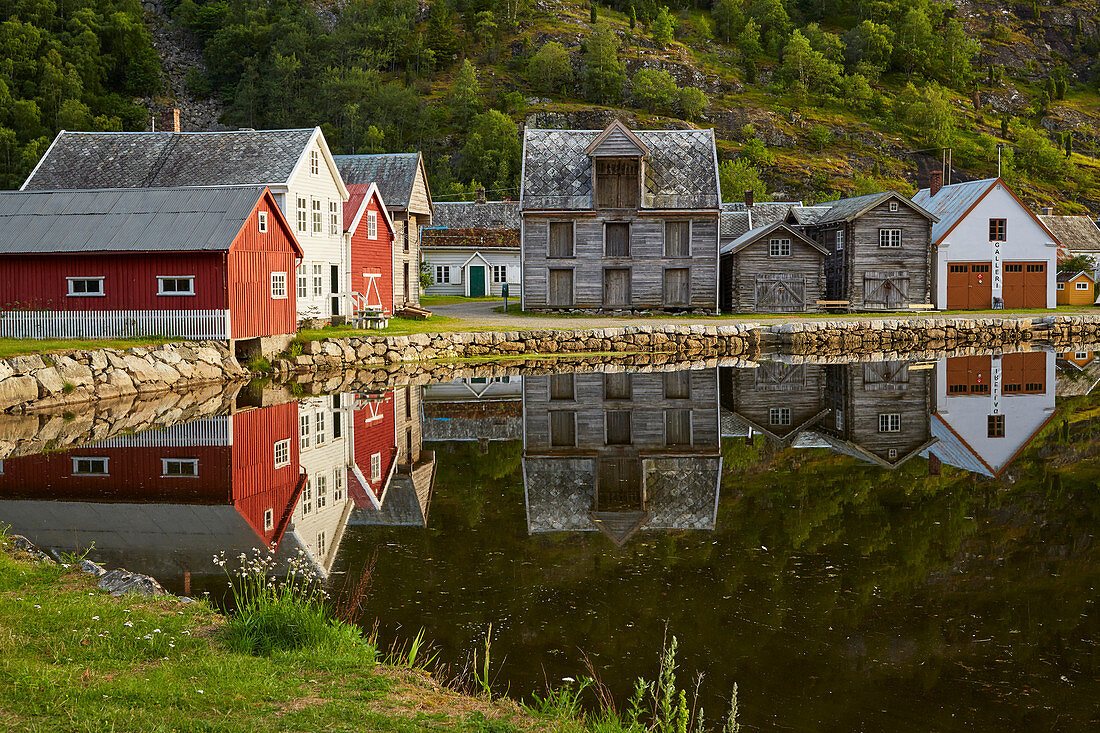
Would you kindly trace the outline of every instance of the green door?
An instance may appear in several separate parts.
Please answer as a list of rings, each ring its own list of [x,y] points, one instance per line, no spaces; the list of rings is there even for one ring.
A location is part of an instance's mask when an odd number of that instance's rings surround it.
[[[470,266],[470,288],[469,293],[470,297],[482,297],[486,295],[486,286],[485,267],[481,266]]]

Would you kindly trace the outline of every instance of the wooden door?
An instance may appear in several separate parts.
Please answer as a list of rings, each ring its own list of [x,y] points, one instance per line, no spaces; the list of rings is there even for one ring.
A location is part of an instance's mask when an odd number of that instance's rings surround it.
[[[556,410],[549,412],[550,444],[556,447],[576,447],[576,412],[571,410]]]
[[[907,306],[909,302],[910,277],[908,271],[867,271],[864,276],[864,305],[868,307],[892,309],[898,309]]]
[[[755,310],[765,312],[798,312],[806,310],[806,285],[804,276],[785,274],[756,274],[755,279]]]
[[[629,306],[631,302],[631,270],[627,268],[605,268],[604,273],[604,295],[603,302],[605,306],[618,307]]]
[[[691,410],[684,408],[665,410],[665,441],[667,446],[691,445]]]
[[[605,400],[629,400],[632,396],[632,374],[625,372],[604,373],[604,396]]]
[[[1044,352],[1037,351],[1006,354],[1001,359],[1002,383],[1002,394],[1044,394],[1046,390],[1046,356]]]
[[[549,398],[552,400],[574,400],[575,390],[575,374],[555,374],[550,376],[549,391]]]
[[[1003,304],[1005,308],[1046,308],[1047,280],[1046,262],[1013,262],[1004,264]]]
[[[469,269],[469,297],[482,297],[486,295],[486,268],[483,266],[471,266]]]
[[[599,462],[596,511],[607,512],[638,510],[644,508],[644,501],[642,493],[641,462],[639,458],[602,458]]]
[[[573,294],[573,269],[550,269],[549,274],[549,285],[548,304],[552,306],[572,306],[574,301]]]
[[[690,274],[687,268],[665,269],[663,290],[665,306],[689,306],[691,301],[690,292]]]
[[[626,257],[630,256],[630,224],[625,222],[610,222],[605,225],[605,256],[610,257]]]
[[[962,356],[946,358],[946,391],[948,396],[960,396],[976,394],[988,394],[990,390],[991,356]]]
[[[870,391],[903,390],[908,388],[909,382],[908,363],[899,361],[881,361],[864,363],[863,376],[863,390]]]
[[[992,307],[992,288],[991,263],[949,263],[947,282],[947,309],[988,309]]]
[[[791,365],[780,362],[762,361],[756,369],[751,370],[753,377],[755,391],[768,392],[800,392],[805,390],[806,384],[804,365]]]

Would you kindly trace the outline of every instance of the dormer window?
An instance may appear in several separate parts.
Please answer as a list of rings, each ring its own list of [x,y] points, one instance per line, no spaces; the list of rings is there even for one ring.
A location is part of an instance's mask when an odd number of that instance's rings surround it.
[[[594,160],[596,175],[596,190],[597,208],[635,209],[640,207],[640,160],[631,158],[598,158]]]

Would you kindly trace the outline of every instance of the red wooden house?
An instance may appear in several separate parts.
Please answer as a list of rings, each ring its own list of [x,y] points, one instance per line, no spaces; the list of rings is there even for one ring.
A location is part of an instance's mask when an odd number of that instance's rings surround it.
[[[303,252],[270,191],[264,186],[230,187],[0,192],[0,336],[27,338],[94,338],[144,335],[241,340],[296,332],[295,267]]]
[[[350,256],[350,267],[352,307],[354,313],[379,312],[390,314],[394,313],[393,280],[393,251],[395,235],[395,227],[375,183],[347,185],[350,197],[344,204],[343,217]]]
[[[379,508],[396,464],[397,453],[395,401],[392,389],[378,393],[355,393],[352,414],[352,441],[348,480],[349,494],[357,508]]]

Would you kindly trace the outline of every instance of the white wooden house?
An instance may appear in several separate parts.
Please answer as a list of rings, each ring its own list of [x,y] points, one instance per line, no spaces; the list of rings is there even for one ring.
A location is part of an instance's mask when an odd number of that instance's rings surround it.
[[[933,255],[935,259],[935,304],[938,309],[1055,308],[1058,239],[1028,208],[1002,179],[994,178],[942,186],[942,173],[933,173],[931,186],[918,192],[912,201],[939,218],[932,226]]]
[[[344,244],[343,205],[349,196],[320,128],[287,130],[247,130],[220,132],[180,132],[178,127],[172,132],[60,132],[20,190],[243,186],[267,186],[292,227],[305,256],[297,267],[296,289],[299,319],[340,316],[348,314],[348,252]]]
[[[435,202],[432,226],[422,231],[422,255],[433,276],[433,284],[426,292],[431,295],[458,295],[470,297],[500,296],[504,285],[508,284],[510,297],[519,297],[521,274],[520,239],[520,211],[518,202],[497,201]]]

